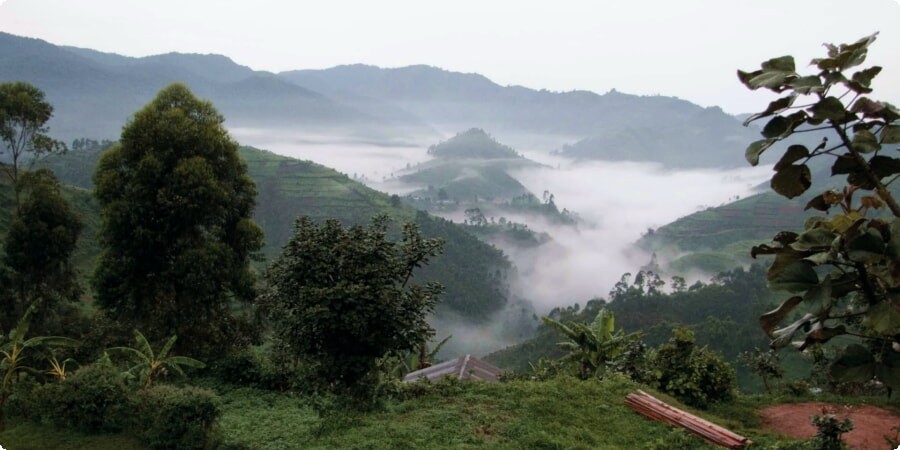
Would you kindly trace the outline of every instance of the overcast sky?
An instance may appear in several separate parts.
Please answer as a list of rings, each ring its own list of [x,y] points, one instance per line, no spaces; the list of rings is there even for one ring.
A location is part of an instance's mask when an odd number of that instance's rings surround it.
[[[220,53],[255,69],[276,71],[360,63],[391,67],[422,63],[456,71],[480,73],[503,85],[514,84],[559,91],[586,89],[602,93],[614,88],[625,93],[674,95],[706,106],[719,105],[732,114],[763,109],[770,96],[746,92],[735,79],[736,68],[755,69],[762,60],[785,54],[795,54],[802,68],[810,58],[821,55],[823,42],[849,42],[878,30],[882,33],[870,53],[870,63],[886,66],[875,85],[878,98],[900,104],[900,0],[774,0],[732,1],[720,0],[542,1],[459,0],[436,2],[422,0],[306,1],[249,0],[0,0],[0,31],[44,39],[51,42],[137,56],[170,52]]]

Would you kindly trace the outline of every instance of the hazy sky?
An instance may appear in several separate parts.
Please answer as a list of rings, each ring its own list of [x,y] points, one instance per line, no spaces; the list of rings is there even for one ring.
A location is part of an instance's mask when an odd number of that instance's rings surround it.
[[[339,64],[362,63],[391,67],[426,63],[455,71],[480,73],[503,85],[515,84],[553,90],[587,89],[602,93],[612,88],[629,93],[674,95],[704,105],[719,105],[731,113],[761,110],[770,97],[746,92],[736,81],[735,69],[753,69],[765,58],[793,53],[801,66],[821,53],[823,42],[849,42],[878,30],[882,34],[870,53],[870,62],[887,68],[875,83],[881,99],[900,104],[900,0],[773,0],[739,1],[712,0],[550,1],[460,0],[437,2],[414,0],[347,1],[201,0],[0,0],[0,31],[40,38],[53,42],[136,56],[174,51],[225,54],[237,62],[258,69],[274,71],[302,68],[324,68]]]

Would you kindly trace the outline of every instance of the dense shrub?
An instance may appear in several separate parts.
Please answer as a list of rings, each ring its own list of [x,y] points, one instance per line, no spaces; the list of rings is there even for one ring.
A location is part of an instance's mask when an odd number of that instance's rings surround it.
[[[133,423],[133,431],[152,449],[200,449],[206,447],[212,427],[220,415],[219,398],[212,392],[201,388],[189,387],[180,388],[168,385],[157,385],[137,392],[134,401],[135,407]]]
[[[691,405],[704,408],[715,402],[731,399],[736,386],[736,377],[735,370],[717,354],[704,347],[700,348],[696,347],[693,331],[685,328],[676,328],[672,339],[659,347],[655,360],[659,376],[659,385],[660,389]]]
[[[120,432],[126,425],[125,418],[129,409],[128,391],[118,371],[110,366],[96,364],[81,368],[63,380],[46,384],[37,388],[32,393],[31,412],[37,420],[87,432]]]
[[[224,382],[239,386],[254,387],[273,390],[283,390],[287,387],[289,375],[286,370],[281,369],[272,361],[270,357],[257,349],[248,347],[225,357],[214,365],[215,374]]]

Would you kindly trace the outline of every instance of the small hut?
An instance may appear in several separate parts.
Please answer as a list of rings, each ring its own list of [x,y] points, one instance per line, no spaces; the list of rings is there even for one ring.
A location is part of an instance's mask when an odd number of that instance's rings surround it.
[[[426,377],[429,381],[438,381],[444,377],[454,377],[460,379],[467,380],[491,382],[497,382],[502,371],[498,368],[473,356],[468,354],[452,360],[409,373],[404,378],[403,382],[414,382]]]

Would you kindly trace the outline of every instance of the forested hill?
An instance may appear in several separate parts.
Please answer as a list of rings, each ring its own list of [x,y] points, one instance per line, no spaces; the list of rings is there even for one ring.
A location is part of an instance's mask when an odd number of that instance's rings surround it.
[[[560,150],[563,154],[582,159],[654,161],[680,167],[732,167],[742,165],[742,146],[753,140],[755,132],[741,126],[738,120],[715,107],[705,108],[674,97],[627,95],[614,90],[602,95],[587,91],[554,92],[497,84],[482,75],[453,72],[427,66],[413,66],[391,69],[359,65],[342,66],[321,70],[299,70],[275,74],[244,67],[224,56],[174,53],[138,58],[54,45],[45,41],[0,33],[0,81],[25,80],[43,90],[57,111],[50,125],[57,137],[67,140],[86,135],[114,139],[129,114],[147,102],[161,88],[173,82],[183,82],[201,97],[212,100],[229,121],[228,127],[288,127],[323,134],[345,132],[349,126],[360,136],[388,140],[403,136],[437,136],[435,129],[485,128],[509,134],[556,136],[555,140],[575,143]]]
[[[220,55],[167,54],[140,58],[133,58],[90,50],[57,46],[45,41],[0,33],[0,81],[24,80],[44,91],[56,110],[50,126],[55,136],[66,140],[87,135],[102,138],[116,138],[129,115],[147,102],[162,88],[174,82],[186,83],[197,95],[213,101],[220,112],[227,117],[229,126],[288,126],[322,131],[352,126],[359,132],[381,135],[390,130],[408,132],[431,133],[427,126],[408,114],[391,114],[390,107],[378,108],[378,114],[366,113],[335,101],[317,92],[284,80],[271,73],[254,71]]]
[[[353,97],[373,98],[394,104],[435,125],[448,129],[484,128],[507,133],[513,132],[553,134],[586,141],[565,152],[578,158],[593,159],[674,162],[680,167],[735,167],[743,165],[743,148],[755,138],[756,131],[744,128],[737,119],[716,107],[704,108],[681,99],[663,96],[638,96],[621,93],[614,90],[602,95],[587,91],[555,92],[531,89],[519,86],[500,86],[482,75],[453,72],[422,65],[388,69],[363,65],[347,65],[321,70],[300,70],[279,73],[282,78],[350,103]],[[654,153],[667,143],[674,148],[661,159]],[[653,146],[634,136],[647,135],[660,142],[659,146]]]
[[[512,265],[501,251],[480,241],[457,225],[402,205],[398,198],[373,190],[333,170],[308,161],[297,160],[250,147],[242,147],[239,154],[247,163],[249,176],[256,182],[258,197],[254,218],[264,229],[266,242],[263,252],[269,261],[278,255],[291,234],[294,220],[303,214],[317,220],[335,218],[346,224],[366,224],[376,214],[387,214],[398,222],[416,221],[425,237],[440,237],[446,240],[444,252],[420,272],[421,281],[436,280],[447,287],[438,313],[444,310],[471,320],[483,320],[506,305],[508,298],[507,274]],[[99,221],[99,208],[86,189],[91,189],[90,178],[103,147],[98,145],[85,150],[75,151],[47,160],[46,165],[52,169],[63,182],[75,186],[67,193],[78,201],[78,210],[89,224],[81,243],[78,262],[83,273],[89,273],[98,254],[97,245],[94,238]],[[5,233],[7,220],[0,214],[0,237]]]

